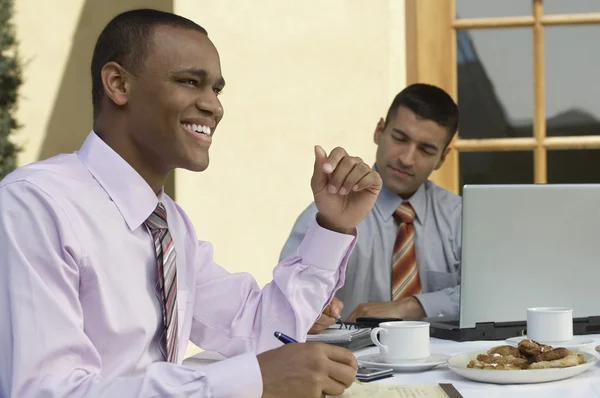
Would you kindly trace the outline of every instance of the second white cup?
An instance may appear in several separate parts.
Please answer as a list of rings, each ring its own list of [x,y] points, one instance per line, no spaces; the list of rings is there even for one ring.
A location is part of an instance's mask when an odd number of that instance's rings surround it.
[[[527,309],[527,336],[529,339],[543,343],[557,343],[569,341],[573,339],[573,320],[571,308],[555,307],[535,307]]]
[[[430,355],[430,325],[428,322],[414,321],[394,321],[381,323],[378,327],[372,329],[371,334],[371,339],[375,345],[379,347],[381,356],[384,361],[390,363],[424,362]]]

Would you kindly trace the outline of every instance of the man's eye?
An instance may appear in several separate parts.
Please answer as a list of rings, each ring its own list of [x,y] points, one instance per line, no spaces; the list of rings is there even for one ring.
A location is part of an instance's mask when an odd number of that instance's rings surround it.
[[[182,79],[181,78],[180,83],[191,85],[195,87],[199,86],[198,85],[198,81],[194,79]]]

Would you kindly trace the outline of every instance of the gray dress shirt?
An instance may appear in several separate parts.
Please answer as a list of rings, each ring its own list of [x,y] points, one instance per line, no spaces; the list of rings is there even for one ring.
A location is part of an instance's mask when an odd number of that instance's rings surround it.
[[[461,224],[462,198],[444,189],[427,180],[408,201],[416,211],[415,228],[416,259],[423,293],[415,296],[421,303],[428,317],[444,316],[457,317],[459,309],[459,273],[461,258]],[[377,199],[373,209],[358,226],[358,240],[349,260],[347,268],[345,285],[335,294],[344,304],[342,316],[345,320],[359,304],[369,302],[385,302],[391,300],[392,252],[399,225],[393,216],[395,209],[403,202],[402,198],[388,190],[384,186]],[[289,237],[282,250],[280,259],[293,255],[297,249],[317,211],[314,201],[298,218]]]

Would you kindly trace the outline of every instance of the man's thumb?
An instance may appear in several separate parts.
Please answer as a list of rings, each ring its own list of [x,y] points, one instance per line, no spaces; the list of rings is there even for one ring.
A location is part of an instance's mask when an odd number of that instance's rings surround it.
[[[327,159],[327,155],[324,149],[319,145],[315,145],[314,149],[315,159],[314,163],[313,182],[313,188],[319,187],[327,183],[327,175],[324,170],[324,166]]]

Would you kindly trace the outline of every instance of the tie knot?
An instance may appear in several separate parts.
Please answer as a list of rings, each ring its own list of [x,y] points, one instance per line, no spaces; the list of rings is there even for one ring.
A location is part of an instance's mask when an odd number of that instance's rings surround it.
[[[168,229],[166,210],[161,202],[159,202],[156,208],[153,212],[148,218],[145,223],[150,230],[163,229]]]
[[[395,211],[394,215],[397,220],[402,223],[413,224],[416,214],[412,206],[407,202],[403,202]]]

